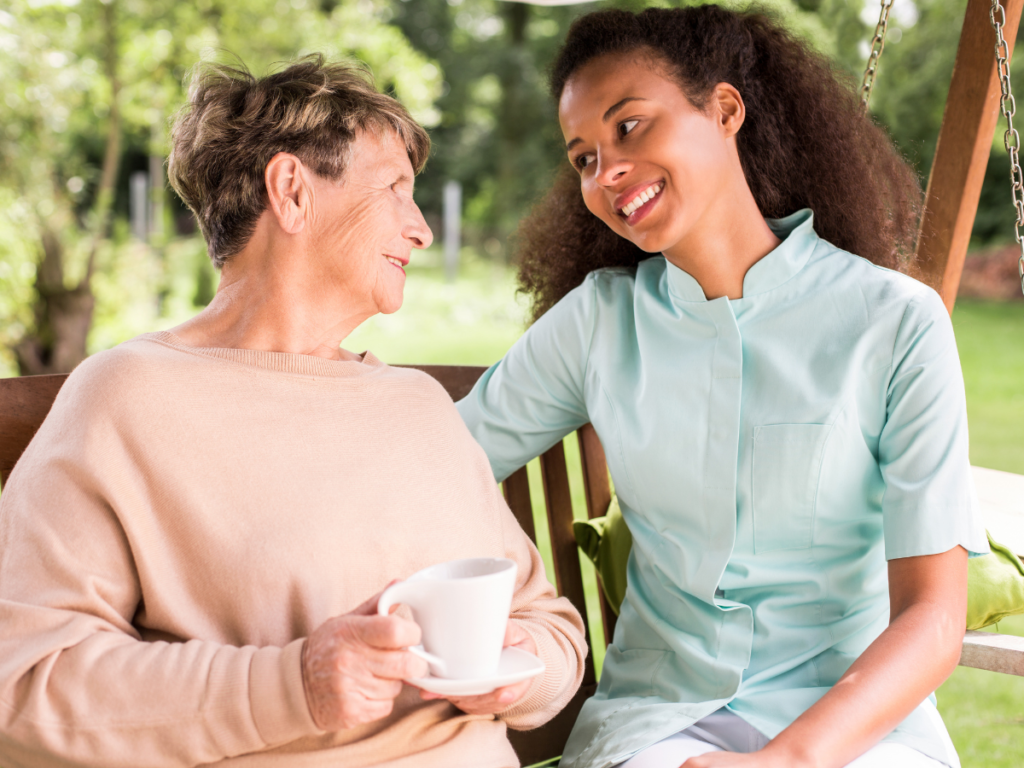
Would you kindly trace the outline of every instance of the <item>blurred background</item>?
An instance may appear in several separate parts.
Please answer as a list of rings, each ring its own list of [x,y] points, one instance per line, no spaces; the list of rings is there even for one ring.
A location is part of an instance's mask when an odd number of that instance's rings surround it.
[[[169,120],[184,101],[187,72],[200,60],[241,61],[257,75],[308,52],[361,61],[370,66],[380,87],[398,97],[430,132],[435,146],[415,194],[437,238],[428,253],[414,253],[402,311],[366,322],[344,345],[356,352],[369,348],[388,363],[490,364],[498,359],[524,330],[525,302],[516,296],[513,258],[516,224],[545,191],[564,155],[552,101],[546,91],[546,70],[574,17],[599,8],[678,4],[621,0],[552,7],[484,0],[121,0],[3,0],[0,17],[0,376],[65,372],[89,355],[136,335],[177,325],[209,303],[218,284],[193,218],[165,182]],[[1024,308],[1016,276],[1008,160],[997,129],[954,320],[967,384],[973,463],[1024,474]],[[927,183],[967,0],[896,0],[871,105],[874,114]],[[960,667],[938,696],[965,767],[1024,766],[1024,680]],[[858,86],[878,16],[878,3],[855,0],[766,0],[768,5]],[[1024,87],[1023,59],[1012,66],[1014,81]],[[1024,634],[1024,623],[1006,622],[999,629]]]
[[[431,132],[435,149],[417,185],[417,199],[436,235],[436,249],[414,260],[408,311],[369,325],[352,342],[369,343],[395,361],[493,362],[522,329],[523,307],[516,303],[510,269],[516,223],[544,191],[564,155],[553,104],[546,90],[546,70],[574,17],[607,5],[642,8],[643,0],[547,7],[487,0],[215,0],[170,3],[154,0],[4,0],[0,13],[0,376],[68,371],[85,356],[141,333],[176,324],[208,303],[218,283],[191,215],[165,183],[169,120],[184,101],[184,81],[199,60],[242,61],[257,75],[310,51],[367,63],[381,88],[396,95]],[[896,0],[871,109],[927,182],[966,0]],[[1006,185],[1010,170],[999,130],[993,148],[972,245],[963,291],[975,297],[1008,299],[1016,295],[1011,251],[999,251],[1012,237],[1013,210]],[[878,3],[855,0],[769,0],[768,5],[858,84],[878,14]],[[427,314],[432,320],[419,336],[446,338],[435,351],[408,335]],[[443,316],[453,324],[448,335],[432,322]],[[401,316],[421,316],[407,328]]]

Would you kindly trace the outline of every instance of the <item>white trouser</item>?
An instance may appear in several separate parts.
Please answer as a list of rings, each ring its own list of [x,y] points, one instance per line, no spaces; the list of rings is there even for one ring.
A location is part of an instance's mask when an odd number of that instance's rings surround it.
[[[759,750],[767,744],[769,739],[738,716],[722,708],[686,729],[650,746],[628,760],[620,764],[615,768],[677,768],[689,758],[715,751],[727,751],[747,753]],[[892,743],[881,743],[848,764],[845,768],[944,768],[942,764],[905,745]]]

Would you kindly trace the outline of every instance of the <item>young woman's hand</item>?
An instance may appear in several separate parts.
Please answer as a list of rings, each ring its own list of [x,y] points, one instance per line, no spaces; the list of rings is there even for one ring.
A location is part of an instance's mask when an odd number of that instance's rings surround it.
[[[432,700],[446,698],[456,707],[467,714],[482,715],[496,714],[510,707],[524,696],[532,683],[532,678],[516,684],[499,688],[489,693],[476,696],[445,696],[421,690],[421,697],[425,700]],[[522,628],[510,621],[507,625],[503,647],[517,647],[537,656],[537,647],[532,637]]]

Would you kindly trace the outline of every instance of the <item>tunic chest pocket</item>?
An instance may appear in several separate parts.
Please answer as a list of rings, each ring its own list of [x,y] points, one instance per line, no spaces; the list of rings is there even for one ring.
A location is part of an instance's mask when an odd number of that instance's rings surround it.
[[[815,503],[824,449],[831,425],[813,424],[779,424],[754,427],[752,461],[752,498],[755,553],[802,549],[812,546]]]

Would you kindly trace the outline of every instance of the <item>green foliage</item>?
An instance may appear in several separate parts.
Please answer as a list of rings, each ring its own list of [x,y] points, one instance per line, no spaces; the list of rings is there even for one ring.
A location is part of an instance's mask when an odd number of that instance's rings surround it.
[[[893,139],[919,173],[923,185],[927,183],[941,124],[966,7],[966,0],[917,0],[913,4],[897,1],[893,7],[891,24],[871,102],[871,112],[889,131]],[[974,248],[1011,241],[1015,216],[1010,189],[1008,156],[1003,146],[1004,119],[999,118],[971,241]],[[1017,56],[1011,63],[1011,80],[1019,93],[1024,84],[1024,57]],[[866,19],[878,14],[872,2],[862,16]],[[844,63],[854,62],[848,47]]]
[[[125,158],[115,210],[122,219],[127,213],[127,168],[144,167],[146,155],[167,155],[167,121],[184,101],[184,83],[191,68],[201,60],[242,61],[258,74],[305,53],[321,51],[331,58],[355,58],[369,65],[381,86],[401,99],[430,130],[435,144],[426,172],[417,182],[417,198],[437,231],[444,183],[451,178],[462,181],[467,242],[492,258],[508,255],[507,241],[522,216],[543,195],[565,154],[554,105],[546,89],[546,72],[571,22],[579,15],[603,7],[675,6],[697,0],[606,0],[574,6],[548,7],[488,0],[362,0],[344,3],[327,0],[205,0],[172,4],[146,0],[108,0],[115,3]],[[32,264],[39,259],[39,228],[44,221],[55,221],[66,251],[65,279],[70,285],[82,275],[94,218],[95,196],[111,107],[101,19],[105,0],[9,0],[0,13],[0,70],[6,85],[0,104],[0,200],[18,201],[0,209],[1,346],[7,349],[32,322]],[[926,181],[943,111],[966,0],[896,0],[871,109]],[[204,306],[212,294],[215,276],[197,255],[203,247],[193,239],[174,248],[165,240],[150,241],[150,252],[138,251],[122,224],[103,234],[115,238],[100,250],[99,303],[90,349],[98,349]],[[875,0],[767,0],[759,4],[778,13],[789,27],[835,61],[838,70],[857,88],[879,7]],[[1013,209],[1009,198],[1008,165],[999,129],[978,212],[973,245],[1005,241],[1012,236]],[[1017,82],[1023,82],[1024,59],[1012,67]],[[0,367],[12,373],[11,360],[0,352]],[[747,0],[722,0],[729,7],[747,7]],[[137,311],[120,306],[138,300]]]
[[[436,58],[446,78],[437,106],[441,120],[431,132],[434,144],[431,161],[417,184],[417,198],[427,214],[440,215],[443,183],[452,178],[463,183],[469,237],[479,242],[496,235],[501,243],[532,203],[547,189],[554,168],[564,155],[553,103],[547,93],[545,72],[573,18],[595,6],[540,7],[489,0],[396,0],[394,21],[418,50]]]
[[[20,339],[25,330],[32,322],[31,311],[32,294],[31,285],[35,272],[35,254],[31,245],[23,235],[24,229],[31,214],[28,204],[20,200],[14,192],[0,187],[0,349],[6,350]],[[4,371],[4,361],[0,357],[0,376],[14,374],[13,367]],[[13,366],[13,359],[7,365]]]
[[[181,305],[165,300],[182,292],[192,297],[186,316],[212,296],[212,273],[194,259],[196,240],[175,248],[159,238],[145,246],[130,239],[123,222],[106,229],[96,210],[96,190],[111,123],[113,89],[108,74],[108,53],[115,52],[120,86],[121,152],[128,160],[167,157],[167,121],[184,102],[188,71],[201,61],[242,62],[257,74],[311,52],[322,52],[330,59],[356,59],[374,71],[379,85],[396,95],[426,127],[441,119],[433,104],[441,92],[441,72],[429,56],[411,46],[399,28],[389,22],[393,12],[387,0],[361,0],[353,3],[271,0],[198,0],[188,3],[166,3],[155,0],[9,0],[0,11],[0,72],[5,84],[0,106],[0,284],[4,288],[0,310],[0,373],[16,373],[9,350],[32,325],[33,286],[43,226],[59,234],[64,258],[64,279],[68,288],[80,280],[96,234],[107,241],[98,248],[98,269],[93,286],[99,300],[90,350],[104,348],[180,314]],[[121,173],[115,211],[127,214],[127,169]],[[113,50],[107,45],[102,18],[112,8],[115,28]],[[181,290],[182,269],[178,257],[187,260],[190,288]]]

